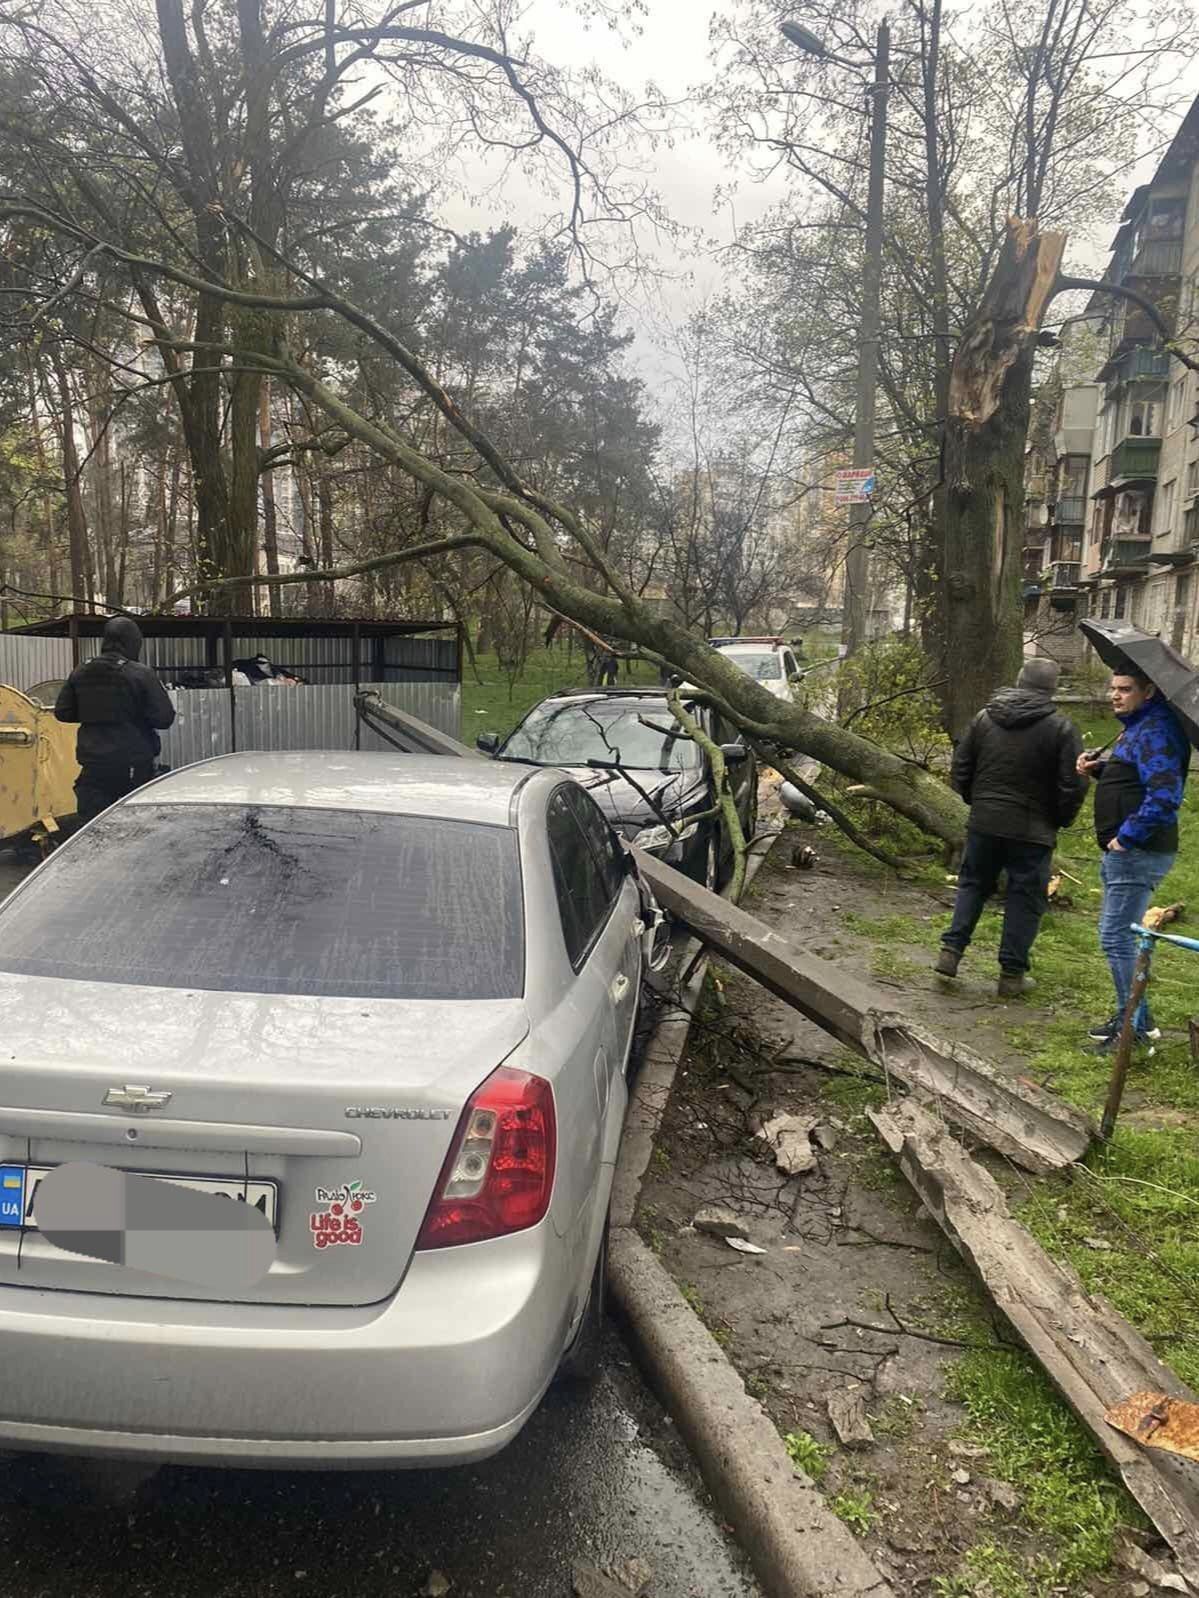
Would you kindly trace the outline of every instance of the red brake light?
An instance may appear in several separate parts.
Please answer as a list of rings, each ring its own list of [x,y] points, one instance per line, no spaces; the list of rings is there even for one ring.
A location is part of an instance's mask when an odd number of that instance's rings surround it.
[[[417,1241],[417,1249],[424,1250],[484,1240],[527,1229],[544,1219],[553,1187],[556,1157],[556,1121],[552,1089],[546,1080],[512,1068],[500,1067],[482,1084],[469,1101],[454,1138]]]

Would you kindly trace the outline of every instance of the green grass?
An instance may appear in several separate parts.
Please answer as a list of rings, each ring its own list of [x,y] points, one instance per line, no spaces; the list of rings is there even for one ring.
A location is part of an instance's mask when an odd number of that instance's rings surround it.
[[[785,1448],[793,1463],[797,1466],[815,1483],[820,1482],[826,1473],[829,1458],[832,1452],[831,1446],[822,1443],[803,1430],[787,1434],[784,1439]]]
[[[951,1577],[938,1577],[933,1580],[932,1591],[936,1598],[1034,1598],[1018,1558],[992,1542],[983,1542],[968,1550],[958,1573]]]
[[[1023,1495],[1023,1514],[1034,1529],[1052,1539],[1027,1569],[1012,1561],[1012,1572],[1027,1580],[1029,1593],[1037,1598],[1053,1589],[1072,1590],[1078,1581],[1105,1570],[1111,1562],[1117,1530],[1138,1514],[1109,1472],[1089,1434],[1062,1403],[1039,1368],[1022,1351],[970,1352],[948,1370],[948,1394],[965,1405],[969,1434],[988,1449],[990,1472],[1016,1486]]]
[[[565,645],[555,645],[550,648],[532,651],[515,681],[510,681],[494,654],[480,654],[477,658],[478,677],[472,669],[469,660],[464,659],[463,669],[461,730],[464,741],[471,744],[480,732],[508,733],[531,707],[555,691],[567,687],[586,686],[586,665],[581,646],[569,651]],[[656,670],[643,662],[620,663],[618,685],[658,682]]]
[[[872,1495],[867,1489],[840,1492],[830,1500],[830,1506],[834,1512],[856,1535],[865,1536],[873,1527],[877,1517]]]

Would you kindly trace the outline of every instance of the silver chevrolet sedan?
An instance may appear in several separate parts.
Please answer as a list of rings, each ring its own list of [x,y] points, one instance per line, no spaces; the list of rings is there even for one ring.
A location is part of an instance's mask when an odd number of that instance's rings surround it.
[[[0,1447],[216,1464],[331,1467],[441,1466],[486,1458],[511,1441],[559,1371],[586,1374],[596,1355],[609,1194],[627,1097],[626,1076],[653,905],[593,799],[559,771],[400,754],[233,755],[190,766],[142,788],[79,832],[0,907]],[[186,1229],[159,1272],[131,1268],[120,1226],[81,1216],[69,1250],[38,1218],[38,1191],[66,1168],[117,1171],[140,1194],[176,1195],[155,1223],[152,1197],[125,1225],[168,1227],[182,1185],[206,1215],[229,1216],[234,1199],[257,1209],[254,1223],[269,1231],[269,1267],[251,1284],[215,1290]]]

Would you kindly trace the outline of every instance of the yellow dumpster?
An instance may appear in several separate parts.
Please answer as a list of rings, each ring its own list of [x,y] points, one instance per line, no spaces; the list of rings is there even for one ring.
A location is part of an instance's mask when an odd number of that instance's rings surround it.
[[[77,725],[57,722],[50,707],[12,687],[0,683],[0,847],[24,841],[39,843],[58,830],[57,821],[75,814],[76,800],[73,786],[79,770],[75,755]]]

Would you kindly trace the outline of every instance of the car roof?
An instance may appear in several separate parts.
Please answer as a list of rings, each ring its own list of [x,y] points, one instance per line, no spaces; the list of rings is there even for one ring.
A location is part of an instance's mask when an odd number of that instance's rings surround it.
[[[384,752],[290,751],[225,755],[187,766],[137,790],[125,804],[238,804],[367,811],[393,814],[424,815],[503,826],[512,825],[513,796],[535,772],[525,766],[474,759]]]
[[[783,642],[777,639],[742,639],[736,642],[714,646],[719,653],[734,653],[743,652],[758,653],[774,651],[787,647]]]

